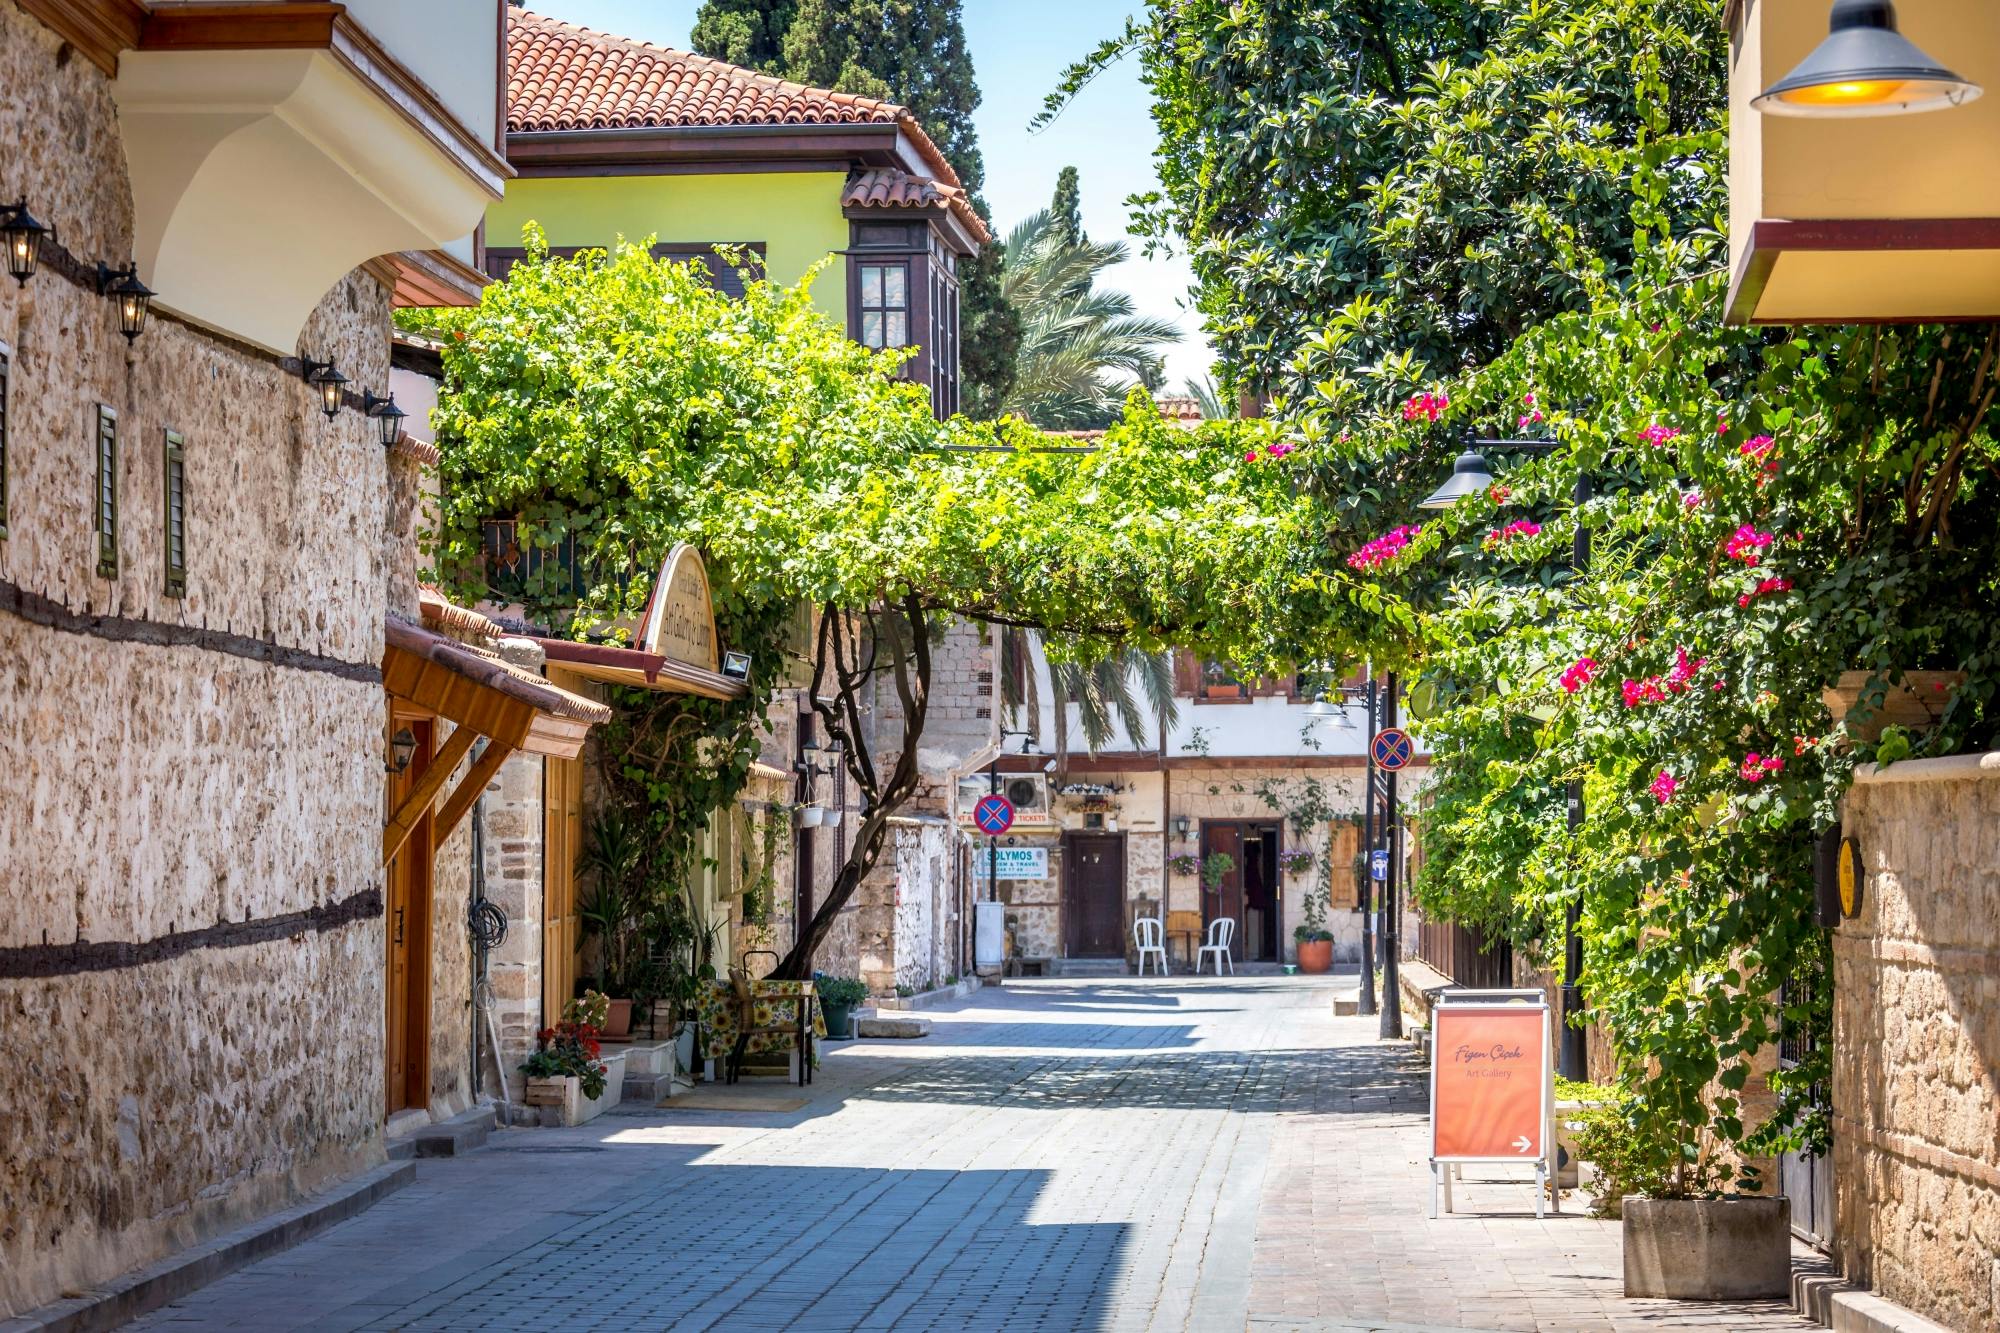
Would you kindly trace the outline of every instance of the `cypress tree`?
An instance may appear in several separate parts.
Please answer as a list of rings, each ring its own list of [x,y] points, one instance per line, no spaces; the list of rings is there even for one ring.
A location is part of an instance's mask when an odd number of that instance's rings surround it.
[[[1060,173],[1050,207],[1053,223],[1064,245],[1073,247],[1083,244],[1087,239],[1082,223],[1080,204],[1080,184],[1078,168],[1066,165]]]
[[[748,68],[775,71],[783,64],[783,40],[798,9],[797,0],[705,0],[695,20],[691,45],[697,53]]]

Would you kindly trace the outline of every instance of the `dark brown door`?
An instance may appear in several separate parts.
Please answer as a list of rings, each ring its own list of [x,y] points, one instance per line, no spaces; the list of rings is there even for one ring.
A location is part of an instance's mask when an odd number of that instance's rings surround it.
[[[1240,823],[1203,823],[1202,830],[1203,853],[1201,871],[1204,929],[1211,922],[1226,917],[1237,921],[1237,934],[1240,939],[1243,928],[1243,829]],[[1215,883],[1211,883],[1210,858],[1219,855],[1228,857],[1228,868]]]
[[[1067,957],[1124,957],[1125,949],[1123,916],[1124,840],[1122,835],[1072,835],[1065,839],[1063,875]]]

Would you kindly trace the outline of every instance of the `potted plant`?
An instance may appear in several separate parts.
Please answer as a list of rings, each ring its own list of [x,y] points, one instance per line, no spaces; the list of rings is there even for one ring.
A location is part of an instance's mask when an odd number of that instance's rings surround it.
[[[1210,891],[1219,890],[1228,874],[1235,868],[1236,862],[1232,855],[1222,852],[1213,852],[1201,861],[1201,877],[1204,884]]]
[[[867,987],[859,979],[815,974],[815,992],[819,999],[828,1039],[847,1039],[853,1035],[851,1024],[853,1010],[867,999]]]
[[[1183,853],[1168,857],[1167,864],[1171,872],[1180,876],[1194,875],[1200,867],[1200,859],[1192,853]]]
[[[1294,848],[1284,851],[1279,858],[1281,869],[1285,874],[1295,876],[1309,872],[1317,863],[1317,856],[1308,848]]]
[[[1308,974],[1323,974],[1331,972],[1334,936],[1327,926],[1327,914],[1330,900],[1328,876],[1330,872],[1322,874],[1319,880],[1306,894],[1303,901],[1303,920],[1294,930],[1297,961],[1300,970]]]
[[[1733,1112],[1718,1115],[1709,1127],[1691,1123],[1676,1104],[1699,1093],[1683,1079],[1694,1075],[1662,1072],[1646,1079],[1644,1092],[1626,1090],[1613,1114],[1581,1148],[1609,1176],[1608,1186],[1631,1189],[1617,1203],[1622,1222],[1625,1296],[1711,1301],[1781,1298],[1790,1293],[1790,1205],[1784,1196],[1752,1193],[1760,1186],[1758,1169],[1735,1156],[1741,1137]]]
[[[582,1124],[619,1099],[612,1091],[612,1064],[602,1058],[598,1037],[609,1007],[606,997],[595,991],[586,991],[580,998],[567,1003],[560,1023],[537,1032],[537,1048],[519,1068],[527,1075],[526,1104],[543,1108],[544,1123]]]
[[[579,915],[585,938],[596,942],[598,953],[597,982],[608,999],[608,1016],[600,1028],[603,1039],[621,1042],[629,1037],[637,969],[645,962],[641,941],[646,906],[643,885],[644,844],[633,817],[624,809],[608,802],[592,819],[589,842],[577,869],[592,879],[591,897],[579,903]]]

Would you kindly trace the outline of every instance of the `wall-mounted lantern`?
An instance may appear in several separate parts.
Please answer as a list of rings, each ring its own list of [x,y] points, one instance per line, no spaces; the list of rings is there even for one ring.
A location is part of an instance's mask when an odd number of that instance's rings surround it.
[[[301,358],[302,376],[319,394],[321,401],[321,409],[330,420],[338,414],[342,404],[343,390],[348,381],[337,369],[332,361],[319,362],[308,358]]]
[[[110,296],[116,304],[120,331],[130,343],[144,331],[153,292],[138,279],[135,262],[114,270],[101,261],[97,264],[96,287],[98,294]]]
[[[1764,113],[1816,117],[1892,115],[1957,107],[1980,97],[1982,88],[1941,65],[1899,33],[1893,0],[1833,0],[1828,35],[1801,64],[1750,102]]]
[[[384,398],[378,398],[370,392],[363,391],[363,413],[377,422],[380,441],[385,449],[393,447],[401,438],[407,414],[395,404],[393,393]]]
[[[1187,815],[1175,815],[1172,820],[1172,826],[1174,837],[1178,840],[1185,840],[1189,835],[1190,821]]]
[[[44,239],[54,235],[53,229],[42,224],[29,213],[24,199],[14,205],[0,205],[0,244],[4,244],[8,272],[23,286],[36,272]]]
[[[390,755],[384,772],[400,774],[407,769],[413,758],[417,745],[417,741],[411,727],[405,726],[395,732],[389,744]]]

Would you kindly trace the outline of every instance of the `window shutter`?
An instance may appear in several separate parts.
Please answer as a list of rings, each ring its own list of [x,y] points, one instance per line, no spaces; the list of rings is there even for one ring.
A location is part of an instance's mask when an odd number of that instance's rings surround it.
[[[186,570],[185,490],[184,441],[182,435],[170,430],[164,433],[163,495],[165,590],[168,596],[184,596]]]
[[[1359,829],[1352,820],[1336,819],[1331,824],[1328,867],[1330,880],[1329,903],[1331,907],[1352,909],[1358,906],[1358,877]]]
[[[101,403],[98,407],[96,434],[95,526],[98,539],[97,573],[100,577],[116,578],[119,571],[118,546],[118,452],[116,411]]]

